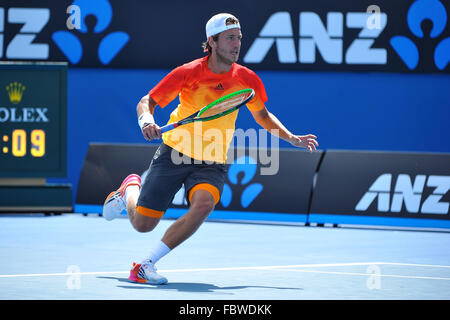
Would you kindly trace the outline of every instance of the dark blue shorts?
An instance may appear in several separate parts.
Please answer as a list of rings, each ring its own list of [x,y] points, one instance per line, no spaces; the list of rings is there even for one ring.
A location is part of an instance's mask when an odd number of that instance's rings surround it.
[[[174,199],[175,194],[179,191],[183,184],[186,192],[186,198],[190,201],[192,196],[196,190],[201,189],[208,191],[213,195],[216,204],[219,202],[225,181],[227,168],[225,164],[217,163],[208,163],[196,161],[162,143],[155,153],[146,176],[142,183],[140,195],[137,204],[137,213],[154,218],[161,218]]]

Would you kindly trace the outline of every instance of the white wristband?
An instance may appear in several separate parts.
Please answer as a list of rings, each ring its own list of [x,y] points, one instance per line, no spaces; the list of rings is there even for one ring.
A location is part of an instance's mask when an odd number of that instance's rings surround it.
[[[155,123],[154,118],[152,114],[148,112],[144,112],[144,113],[140,115],[138,119],[138,123],[141,129],[142,130],[146,125]]]

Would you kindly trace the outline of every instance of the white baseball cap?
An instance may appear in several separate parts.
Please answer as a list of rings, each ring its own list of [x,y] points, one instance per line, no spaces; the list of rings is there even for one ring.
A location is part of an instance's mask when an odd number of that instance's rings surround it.
[[[234,28],[239,28],[240,30],[240,26],[239,22],[236,24],[231,24],[227,25],[225,21],[229,18],[235,19],[237,21],[239,20],[234,16],[230,14],[226,13],[220,13],[210,18],[206,25],[206,33],[207,39],[211,36],[213,36],[227,30]]]

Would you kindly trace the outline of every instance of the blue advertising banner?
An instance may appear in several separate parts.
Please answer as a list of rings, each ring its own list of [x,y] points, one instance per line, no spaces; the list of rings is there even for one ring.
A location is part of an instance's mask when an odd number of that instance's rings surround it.
[[[229,153],[227,168],[227,177],[220,201],[216,206],[216,210],[239,212],[261,212],[285,214],[293,213],[307,215],[312,189],[313,178],[322,155],[320,151],[311,154],[306,151],[283,149],[272,149],[232,148]],[[85,208],[93,208],[100,211],[106,197],[113,189],[118,187],[126,176],[132,173],[141,174],[141,179],[145,181],[145,175],[158,145],[150,144],[111,144],[91,143],[80,176],[76,200],[78,207],[78,212],[85,212]],[[174,197],[171,208],[188,209],[188,204],[185,196],[186,192],[183,186]]]
[[[222,220],[263,220],[271,222],[304,223],[331,223],[337,225],[375,225],[399,227],[450,228],[449,204],[450,200],[450,153],[377,152],[337,150],[309,153],[304,151],[280,149],[277,156],[277,150],[242,148],[235,148],[229,153],[227,178],[220,200],[210,218]],[[138,173],[144,180],[150,162],[159,145],[131,144],[110,144],[92,143],[84,163],[78,186],[75,210],[82,213],[101,212],[104,199],[129,173]],[[188,208],[185,190],[183,186],[175,196],[164,218],[176,218],[184,214]]]
[[[269,1],[247,0],[230,3],[220,3],[205,1],[190,2],[175,0],[167,2],[103,0],[90,1],[86,0],[41,1],[37,2],[4,0],[0,6],[0,60],[68,61],[71,66],[85,67],[140,68],[172,68],[199,57],[203,54],[201,44],[205,39],[205,24],[212,15],[222,12],[229,12],[237,16],[242,26],[243,39],[240,54],[240,62],[253,69],[278,70],[370,71],[448,73],[450,57],[449,2],[437,0],[381,0],[343,1],[321,0],[310,2],[302,2],[289,0]]]
[[[312,199],[310,214],[310,221],[317,222],[364,224],[370,225],[374,224],[419,226],[450,227],[449,205],[450,201],[450,154],[444,153],[380,152],[333,150],[327,150],[319,169]]]

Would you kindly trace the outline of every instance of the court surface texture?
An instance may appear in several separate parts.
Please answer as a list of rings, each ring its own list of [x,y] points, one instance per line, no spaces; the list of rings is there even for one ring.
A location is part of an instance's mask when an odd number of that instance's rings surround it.
[[[173,220],[162,220],[152,233],[137,233],[125,217],[109,222],[96,215],[64,214],[57,216],[29,215],[0,215],[0,300],[39,300],[43,299],[72,300],[146,299],[157,300],[267,300],[313,300],[334,299],[379,300],[450,299],[450,232],[442,232],[294,226],[283,225],[205,222],[193,236],[159,261],[157,267],[160,273],[168,278],[169,284],[157,286],[130,282],[127,278],[133,261],[140,262],[148,253],[153,244],[160,239]]]

